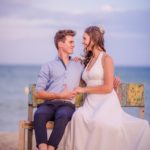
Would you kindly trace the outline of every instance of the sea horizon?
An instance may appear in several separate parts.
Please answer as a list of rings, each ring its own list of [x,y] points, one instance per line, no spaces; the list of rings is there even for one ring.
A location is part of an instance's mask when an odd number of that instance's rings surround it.
[[[30,67],[30,66],[41,66],[47,62],[42,63],[41,64],[39,63],[39,64],[23,64],[23,63],[0,63],[0,66],[29,66]],[[121,68],[121,67],[127,67],[127,68],[150,68],[150,66],[149,65],[114,65],[115,67],[117,67],[117,68]],[[47,61],[48,63],[49,61]],[[50,60],[51,61],[51,60]]]

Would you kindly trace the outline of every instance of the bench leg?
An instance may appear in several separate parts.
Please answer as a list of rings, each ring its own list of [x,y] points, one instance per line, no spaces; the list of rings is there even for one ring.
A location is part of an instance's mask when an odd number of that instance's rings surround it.
[[[33,129],[28,129],[28,131],[27,144],[28,150],[32,150],[32,141],[33,133]]]
[[[20,121],[19,124],[19,141],[18,139],[19,143],[19,150],[25,150],[25,130],[24,125],[25,121]]]

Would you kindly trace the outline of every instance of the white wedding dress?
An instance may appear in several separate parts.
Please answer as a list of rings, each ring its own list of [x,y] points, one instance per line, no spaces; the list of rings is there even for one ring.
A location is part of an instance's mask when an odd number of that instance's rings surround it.
[[[65,133],[60,144],[58,149],[65,150],[150,150],[150,128],[149,123],[145,120],[140,119],[132,116],[123,111],[120,105],[119,100],[114,90],[108,94],[87,94],[85,100],[84,105],[77,110],[74,114],[71,121],[66,128]],[[82,77],[88,86],[102,85],[104,80],[104,76],[103,67],[101,61],[103,53],[102,51],[92,68],[88,72],[85,67]]]

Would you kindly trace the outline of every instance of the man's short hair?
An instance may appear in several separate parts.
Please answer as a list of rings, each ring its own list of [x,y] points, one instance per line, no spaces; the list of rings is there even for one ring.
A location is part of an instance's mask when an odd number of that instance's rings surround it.
[[[54,41],[56,47],[58,50],[58,42],[63,41],[61,42],[65,42],[66,38],[66,36],[75,36],[76,34],[76,32],[72,30],[68,29],[69,30],[60,30],[55,34]]]

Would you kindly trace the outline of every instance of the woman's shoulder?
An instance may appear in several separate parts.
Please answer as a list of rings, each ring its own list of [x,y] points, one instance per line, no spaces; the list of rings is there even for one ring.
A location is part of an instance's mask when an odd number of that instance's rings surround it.
[[[102,58],[107,58],[105,59],[110,58],[112,57],[107,53],[103,51],[102,54]]]
[[[102,58],[102,62],[103,64],[108,63],[112,63],[113,61],[112,57],[107,53],[105,52],[103,52]]]

